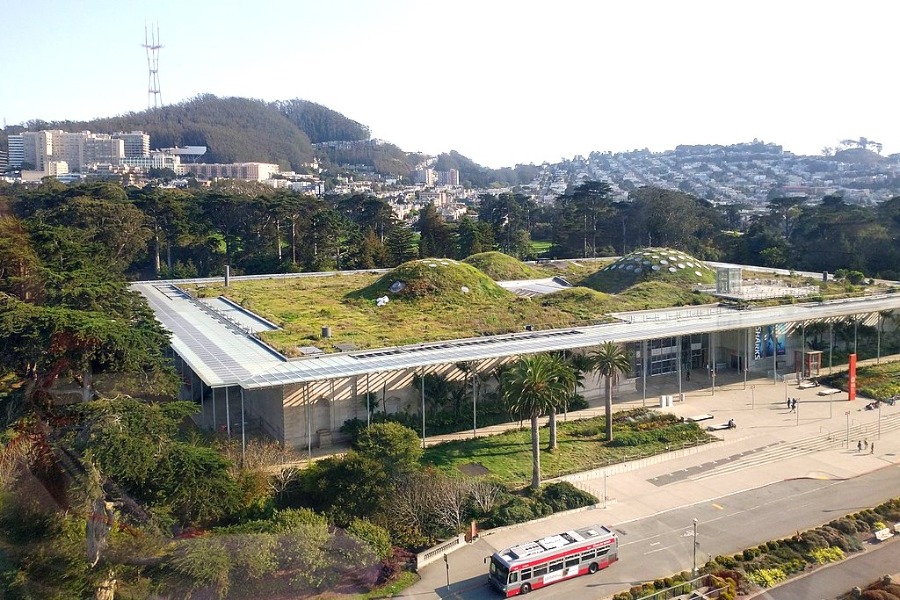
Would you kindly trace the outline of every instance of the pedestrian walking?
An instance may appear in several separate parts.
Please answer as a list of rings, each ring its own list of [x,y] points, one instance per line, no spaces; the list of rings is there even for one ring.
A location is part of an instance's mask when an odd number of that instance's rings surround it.
[[[870,454],[874,454],[874,442],[873,442],[870,447]]]
[[[792,405],[792,398],[787,398],[787,407],[790,409]]]
[[[691,373],[690,369],[689,371],[688,369],[686,372],[686,381],[690,381]]]
[[[859,453],[860,452],[862,451],[862,441],[858,441],[857,448]]]
[[[864,449],[868,450],[869,444],[866,438],[864,441]]]
[[[797,406],[797,398],[792,398],[791,409],[793,411],[795,411]]]

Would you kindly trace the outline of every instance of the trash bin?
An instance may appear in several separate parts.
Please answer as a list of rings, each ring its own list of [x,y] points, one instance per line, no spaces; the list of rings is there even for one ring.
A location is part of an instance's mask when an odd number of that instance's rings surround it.
[[[318,448],[328,448],[332,446],[332,433],[330,429],[317,429],[318,439]]]

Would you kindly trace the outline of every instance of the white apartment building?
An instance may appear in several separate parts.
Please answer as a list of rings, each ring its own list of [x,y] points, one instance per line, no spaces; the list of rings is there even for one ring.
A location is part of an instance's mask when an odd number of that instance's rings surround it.
[[[112,135],[112,139],[118,139],[124,141],[124,157],[128,158],[137,157],[150,157],[150,136],[141,131],[134,131],[129,133],[121,132]]]
[[[29,132],[23,132],[21,136],[23,143],[23,164],[31,165],[33,170],[44,172],[48,169],[48,162],[53,158],[53,144],[54,136],[63,132],[56,130],[51,131]]]
[[[184,171],[192,173],[197,177],[209,179],[218,178],[228,178],[249,181],[264,181],[279,173],[279,168],[277,164],[251,162],[243,163],[219,164],[207,164],[201,163],[185,166]]]
[[[21,162],[15,165],[27,164],[32,165],[34,170],[50,175],[50,162],[64,162],[69,166],[65,172],[72,171],[80,172],[98,164],[106,164],[119,165],[125,154],[124,141],[120,139],[113,139],[109,134],[94,134],[88,131],[76,133],[65,132],[60,130],[46,130],[37,132],[24,132],[18,136],[10,136],[10,151],[17,150],[21,139]]]
[[[147,156],[125,156],[120,163],[125,166],[139,168],[144,170],[155,169],[170,169],[178,175],[184,175],[185,169],[180,161],[180,157],[169,150],[150,151]]]

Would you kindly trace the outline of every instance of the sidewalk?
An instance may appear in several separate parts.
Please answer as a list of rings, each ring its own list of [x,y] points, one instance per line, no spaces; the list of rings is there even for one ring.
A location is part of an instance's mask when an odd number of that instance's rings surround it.
[[[714,391],[698,377],[682,386],[686,401],[659,409],[659,395],[678,393],[675,377],[648,379],[648,394],[629,392],[616,399],[615,410],[644,405],[685,417],[709,413],[715,418],[699,423],[703,427],[735,419],[736,429],[711,432],[721,441],[692,449],[563,477],[601,500],[595,509],[481,533],[482,555],[525,539],[536,539],[559,532],[560,519],[565,519],[565,529],[599,523],[616,526],[656,514],[786,480],[802,478],[831,479],[851,478],[900,461],[900,406],[882,405],[881,411],[863,409],[870,399],[858,398],[848,402],[846,393],[819,396],[824,387],[800,389],[791,377],[773,384],[772,378],[744,380],[742,375],[721,373]],[[404,592],[405,597],[438,598],[434,593],[444,579],[443,566],[435,563],[420,570],[421,581]],[[569,419],[585,414],[603,414],[603,408],[592,408],[569,415]],[[789,397],[798,398],[797,411],[790,411],[785,400]],[[856,451],[859,440],[869,443],[863,452]],[[900,360],[900,356],[882,357],[881,362]]]

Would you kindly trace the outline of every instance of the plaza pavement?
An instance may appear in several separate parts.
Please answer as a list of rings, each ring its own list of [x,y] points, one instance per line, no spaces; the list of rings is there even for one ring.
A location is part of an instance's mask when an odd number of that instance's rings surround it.
[[[774,384],[772,378],[744,380],[739,374],[720,374],[714,391],[709,380],[695,375],[692,382],[683,383],[684,401],[661,409],[659,395],[678,393],[677,378],[652,378],[645,396],[641,391],[622,394],[615,400],[615,411],[645,405],[686,418],[708,413],[713,419],[700,422],[701,427],[722,424],[733,418],[737,428],[712,432],[720,441],[562,478],[600,498],[598,506],[581,514],[567,514],[479,534],[488,547],[479,550],[480,555],[528,539],[535,539],[574,527],[600,522],[615,526],[677,508],[711,500],[780,481],[798,478],[837,479],[850,478],[900,462],[900,403],[894,406],[883,403],[880,412],[863,408],[871,400],[860,397],[848,402],[846,392],[824,396],[817,395],[824,387],[799,388],[793,375]],[[444,564],[434,563],[420,569],[421,581],[407,590],[402,596],[421,598],[439,597],[433,592],[443,584]],[[568,414],[569,419],[603,413],[602,400],[594,400],[590,409]],[[790,411],[784,398],[798,397],[798,410]],[[862,452],[857,451],[857,442],[865,440],[870,445]],[[881,362],[900,360],[900,356],[881,358]],[[518,424],[496,427],[498,431]]]

